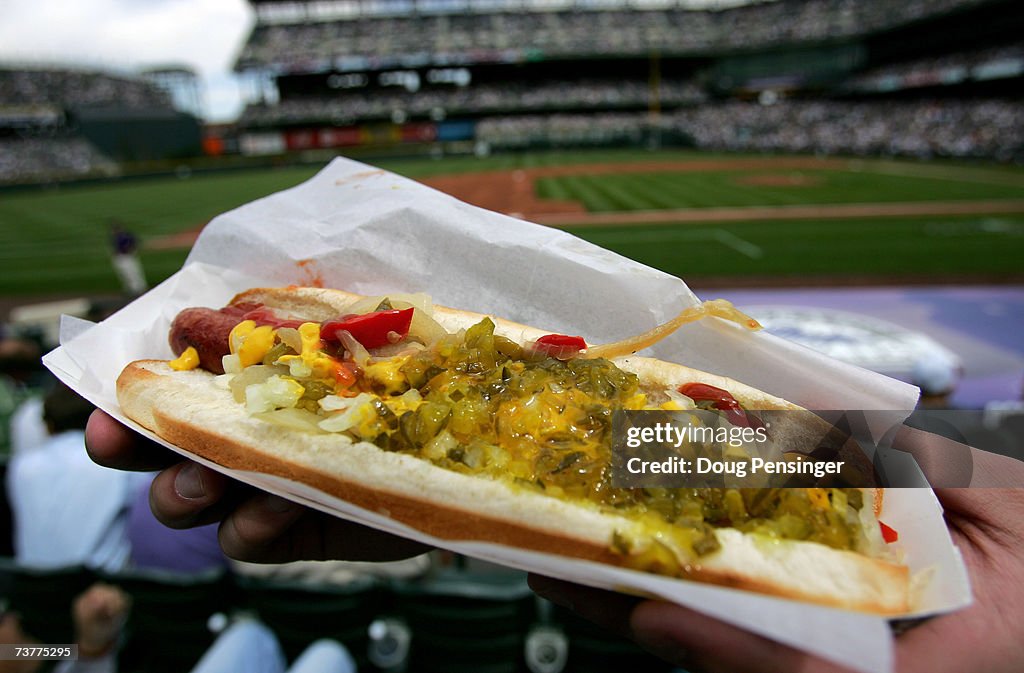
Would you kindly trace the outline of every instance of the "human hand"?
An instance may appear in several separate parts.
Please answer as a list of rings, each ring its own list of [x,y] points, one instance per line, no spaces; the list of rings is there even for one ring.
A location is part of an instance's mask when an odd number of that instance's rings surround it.
[[[109,652],[114,646],[127,619],[131,602],[130,597],[116,586],[96,582],[74,600],[72,607],[72,614],[80,656],[87,658],[97,658]]]
[[[219,522],[219,542],[226,555],[237,560],[253,562],[278,563],[299,560],[387,561],[407,558],[428,551],[423,545],[351,523],[242,484],[195,462],[187,460],[144,438],[98,409],[91,415],[86,432],[86,448],[95,463],[116,469],[142,471],[160,470],[150,489],[150,505],[157,519],[171,528],[187,528]]]
[[[989,673],[1013,673],[1024,670],[1024,557],[1024,489],[994,489],[979,488],[937,490],[953,540],[961,552],[970,575],[975,601],[969,608],[930,619],[896,638],[896,670],[900,673],[950,673],[964,671],[985,671]],[[690,671],[742,673],[837,673],[848,669],[746,631],[684,607],[592,589],[534,575],[530,584],[539,595],[570,609],[608,629],[627,636],[655,654]],[[1014,472],[1018,483],[1024,484],[1024,464],[1006,458],[1000,469]]]
[[[4,609],[0,614],[0,644],[7,645],[36,645],[40,644],[37,639],[24,632],[21,624],[20,617],[17,613],[6,610],[4,605]],[[41,669],[41,661],[23,660],[0,660],[0,673],[34,673]]]

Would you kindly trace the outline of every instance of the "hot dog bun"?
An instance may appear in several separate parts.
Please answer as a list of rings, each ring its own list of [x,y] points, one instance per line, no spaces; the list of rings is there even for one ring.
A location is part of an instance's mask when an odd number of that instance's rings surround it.
[[[175,445],[227,468],[270,474],[300,482],[369,511],[380,513],[441,540],[478,540],[621,566],[642,567],[695,580],[884,615],[908,610],[908,570],[902,565],[856,552],[842,551],[812,542],[772,540],[730,529],[716,529],[721,548],[698,559],[663,558],[675,550],[671,541],[642,523],[587,502],[562,500],[500,480],[450,471],[414,456],[381,450],[369,442],[352,440],[345,435],[304,433],[254,419],[206,370],[174,371],[164,362],[151,360],[129,363],[117,381],[118,398],[126,415]],[[800,409],[796,405],[732,380],[658,360],[633,356],[616,360],[620,368],[637,373],[643,380],[672,386],[697,381],[727,389],[747,408]],[[248,291],[234,300],[256,302],[317,322],[335,317],[360,296],[308,287]],[[476,324],[483,315],[434,306],[434,319],[453,332]],[[538,338],[546,332],[493,317],[498,333],[520,342]],[[866,526],[875,525],[871,505],[864,506],[861,514]],[[631,540],[630,554],[614,549],[613,540]]]

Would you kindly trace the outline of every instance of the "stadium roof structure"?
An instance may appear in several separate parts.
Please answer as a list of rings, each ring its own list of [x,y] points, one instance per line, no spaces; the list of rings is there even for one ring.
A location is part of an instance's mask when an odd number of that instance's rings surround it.
[[[490,10],[508,4],[513,4],[526,9],[541,9],[549,5],[557,5],[561,7],[591,7],[608,4],[620,7],[635,7],[647,4],[659,7],[677,7],[699,9],[708,8],[741,6],[766,2],[773,2],[779,0],[451,0],[449,4],[458,4],[468,9],[483,8]],[[423,0],[248,0],[253,5],[287,5],[314,4],[322,6],[327,5],[353,5],[376,6],[404,4],[412,6]]]
[[[355,15],[364,16],[383,15],[480,13],[502,11],[551,11],[613,9],[675,9],[710,10],[723,9],[775,2],[780,0],[248,0],[256,8],[273,8],[282,15],[300,14],[313,18],[329,19]]]
[[[258,19],[234,65],[235,71],[274,76],[412,68],[505,64],[574,59],[645,58],[654,53],[665,58],[707,58],[759,49],[837,47],[857,49],[855,42],[915,25],[949,18],[943,28],[953,26],[954,17],[981,12],[984,24],[1012,25],[1001,17],[1014,0],[935,0],[930,3],[893,4],[885,0],[860,0],[856,2],[827,2],[814,0],[409,0],[251,0]],[[853,58],[837,52],[831,59]]]
[[[143,68],[139,72],[142,76],[165,75],[170,75],[197,78],[198,74],[195,68],[187,64],[170,63],[166,64]]]

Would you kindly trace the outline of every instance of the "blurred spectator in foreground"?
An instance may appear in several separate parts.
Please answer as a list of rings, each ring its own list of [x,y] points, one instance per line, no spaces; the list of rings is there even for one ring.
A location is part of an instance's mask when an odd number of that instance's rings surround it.
[[[115,219],[111,221],[110,232],[113,265],[125,291],[129,294],[134,296],[141,295],[148,287],[138,254],[138,241],[134,234],[124,228],[121,222]]]
[[[131,603],[130,597],[117,587],[97,582],[76,598],[71,606],[75,635],[75,642],[78,646],[78,660],[61,662],[53,669],[55,673],[113,673],[116,669],[116,652],[122,629],[127,619]],[[14,613],[5,613],[0,619],[0,643],[12,645],[40,644],[32,635],[23,631],[19,616]],[[44,661],[8,661],[0,663],[0,673],[34,673],[42,669]]]
[[[9,423],[9,444],[11,454],[17,454],[34,447],[40,446],[46,441],[48,434],[43,417],[43,400],[42,393],[25,398],[16,408],[10,416]]]
[[[277,638],[270,629],[261,623],[250,619],[238,620],[222,633],[190,673],[231,673],[235,671],[246,671],[252,673],[356,673],[356,664],[348,650],[339,642],[328,639],[317,640],[307,647],[291,666],[286,668],[286,661]]]
[[[39,568],[51,568],[80,564],[108,571],[117,571],[126,565],[130,552],[125,530],[128,504],[140,485],[140,475],[103,468],[92,462],[85,449],[84,428],[93,406],[64,385],[59,383],[46,397],[43,404],[43,415],[49,435],[41,445],[29,447],[12,456],[7,473],[7,488],[13,516],[15,558],[22,565]]]
[[[39,345],[34,341],[14,336],[4,336],[0,341],[0,364],[2,364],[2,371],[6,374],[20,380],[31,371],[39,368],[39,359],[42,354]]]
[[[42,429],[41,412],[41,401],[34,399],[33,395],[45,380],[41,363],[42,350],[36,341],[15,336],[0,335],[0,448],[15,451],[25,443],[38,440]],[[29,409],[21,410],[25,405],[30,405]]]
[[[221,550],[217,535],[218,524],[211,524],[194,528],[179,530],[166,527],[155,518],[149,504],[149,489],[147,481],[144,486],[138,489],[129,505],[126,532],[131,551],[130,567],[139,569],[160,570],[184,574],[196,574],[228,568],[228,560]]]
[[[356,664],[348,650],[337,641],[326,639],[314,641],[289,668],[278,640],[271,630],[261,623],[248,618],[237,620],[224,631],[196,664],[190,673],[234,673],[238,671],[249,673],[356,673]],[[97,582],[75,599],[71,607],[75,631],[75,642],[78,646],[78,659],[62,661],[53,669],[53,673],[118,673],[117,652],[123,629],[131,608],[131,597],[116,586]],[[0,644],[37,644],[32,635],[24,632],[17,614],[8,613],[0,617]],[[0,673],[35,673],[43,668],[40,661],[0,662]]]

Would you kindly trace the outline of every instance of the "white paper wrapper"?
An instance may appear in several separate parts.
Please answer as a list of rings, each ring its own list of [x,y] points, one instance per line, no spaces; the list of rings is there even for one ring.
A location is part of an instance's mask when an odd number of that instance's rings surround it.
[[[605,343],[649,328],[699,301],[682,281],[552,229],[475,208],[409,180],[350,161],[337,160],[308,182],[219,216],[205,228],[183,270],[98,326],[71,319],[62,326],[62,346],[44,358],[51,371],[97,406],[139,430],[119,412],[113,383],[124,365],[133,359],[171,357],[166,334],[175,315],[186,306],[224,306],[235,293],[256,286],[323,283],[363,294],[427,291],[436,303],[501,316],[556,332],[583,334],[590,343]],[[299,484],[257,474],[226,471],[234,477],[327,512],[465,554],[598,587],[627,588],[664,598],[862,671],[890,671],[893,660],[893,642],[887,622],[881,618],[655,576],[489,544],[438,540]],[[652,349],[652,355],[729,376],[814,409],[911,410],[918,396],[915,388],[828,358],[765,333],[750,333],[719,320],[706,320],[685,327]],[[908,562],[914,570],[930,569],[931,579],[913,614],[924,615],[958,608],[971,602],[966,572],[942,522],[940,507],[928,489],[909,489],[887,492],[884,519],[899,531]],[[703,254],[699,248],[680,247],[680,256]]]

